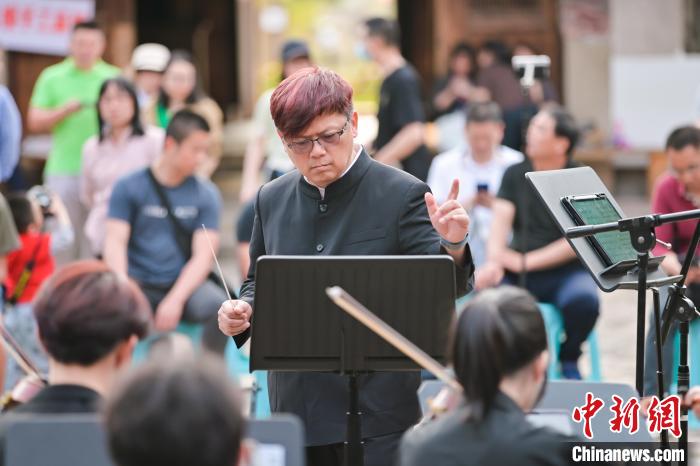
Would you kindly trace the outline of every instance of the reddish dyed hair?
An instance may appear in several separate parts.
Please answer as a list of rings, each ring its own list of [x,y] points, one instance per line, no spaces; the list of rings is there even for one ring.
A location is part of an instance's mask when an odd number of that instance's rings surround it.
[[[336,73],[330,70],[317,67],[307,67],[296,72],[281,82],[274,91],[271,97],[270,109],[272,118],[278,130],[285,136],[298,136],[318,116],[339,113],[350,117],[353,111],[352,98],[353,91],[349,83]]]
[[[132,334],[142,339],[148,332],[151,319],[151,311],[149,303],[135,282],[112,271],[105,263],[93,260],[72,262],[62,268],[43,284],[34,304],[34,311],[37,321],[40,338],[50,356],[61,363],[89,366],[97,362],[112,351],[118,344],[129,339]]]

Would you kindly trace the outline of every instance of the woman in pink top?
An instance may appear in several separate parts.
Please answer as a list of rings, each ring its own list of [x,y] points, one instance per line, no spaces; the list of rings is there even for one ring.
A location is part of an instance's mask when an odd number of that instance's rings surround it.
[[[149,165],[161,152],[164,140],[164,131],[159,128],[142,126],[136,93],[133,85],[123,78],[113,78],[105,81],[100,89],[98,101],[98,115],[99,133],[88,140],[83,147],[81,190],[81,197],[89,212],[85,227],[85,233],[90,242],[94,255],[101,255],[105,231],[104,226],[113,185],[122,176]]]

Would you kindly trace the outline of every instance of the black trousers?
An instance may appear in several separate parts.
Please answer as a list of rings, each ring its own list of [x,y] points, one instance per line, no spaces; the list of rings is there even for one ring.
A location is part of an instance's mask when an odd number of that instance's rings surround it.
[[[539,301],[551,303],[558,307],[562,313],[566,339],[561,345],[559,359],[566,362],[577,361],[581,353],[581,347],[594,327],[599,313],[599,304],[598,291],[595,283],[586,270],[579,263],[570,263],[551,269],[528,273],[526,279],[526,289],[536,297]],[[518,276],[508,272],[503,280],[506,284],[518,285]]]
[[[382,436],[365,439],[363,440],[364,458],[364,466],[391,466],[397,464],[398,456],[398,448],[404,432],[398,432]],[[307,466],[345,466],[344,461],[344,453],[345,445],[341,443],[327,445],[308,447],[306,448],[307,460]]]

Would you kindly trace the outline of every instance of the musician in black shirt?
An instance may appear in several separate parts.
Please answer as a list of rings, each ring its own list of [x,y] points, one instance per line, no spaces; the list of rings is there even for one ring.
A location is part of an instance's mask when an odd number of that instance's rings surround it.
[[[58,414],[97,413],[104,399],[121,371],[131,365],[131,356],[136,343],[147,334],[151,321],[151,312],[148,302],[136,283],[110,269],[102,262],[89,260],[74,262],[57,271],[44,285],[34,301],[34,308],[40,341],[46,350],[49,360],[48,386],[44,388],[33,398],[0,418],[0,465],[4,464],[4,444],[7,428],[15,420],[37,414]]]
[[[570,438],[544,427],[536,427],[527,421],[525,414],[536,405],[544,392],[549,355],[544,323],[536,302],[528,292],[514,287],[506,286],[483,291],[467,304],[461,314],[453,331],[451,357],[456,377],[464,389],[464,399],[458,407],[434,421],[409,432],[404,436],[400,449],[400,466],[438,465],[443,466],[463,466],[489,464],[505,466],[512,465],[562,465],[570,463],[571,453]]]

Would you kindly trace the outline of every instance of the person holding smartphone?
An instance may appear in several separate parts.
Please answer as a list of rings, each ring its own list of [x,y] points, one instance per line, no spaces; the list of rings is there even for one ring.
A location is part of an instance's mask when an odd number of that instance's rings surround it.
[[[461,187],[459,200],[468,212],[473,223],[469,241],[474,262],[477,268],[486,262],[486,245],[490,229],[493,198],[498,191],[503,174],[508,167],[523,160],[523,154],[501,144],[505,126],[500,108],[495,102],[471,103],[466,115],[467,122],[464,129],[466,144],[437,155],[431,164],[427,182],[439,203],[445,201],[449,193],[447,187],[453,178],[459,177]]]
[[[497,195],[492,202],[493,216],[487,246],[487,261],[476,273],[476,288],[480,289],[501,284],[521,284],[540,301],[554,304],[562,314],[566,336],[561,346],[559,360],[563,377],[569,379],[581,379],[577,364],[581,352],[581,347],[594,327],[599,313],[599,297],[595,282],[578,260],[574,252],[524,176],[526,172],[571,168],[580,165],[572,159],[579,132],[575,120],[566,110],[558,106],[548,106],[539,111],[529,124],[526,140],[527,159],[508,168],[505,172]]]

